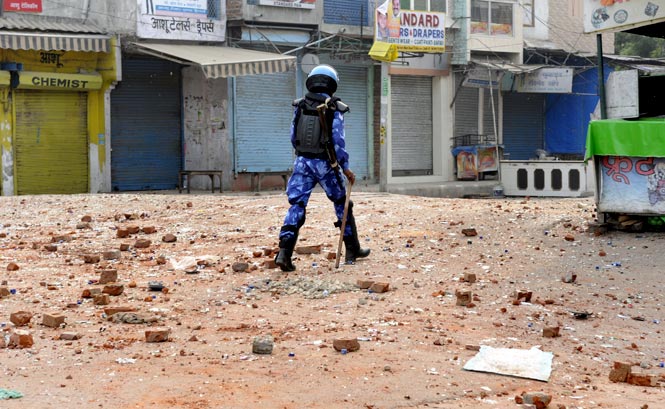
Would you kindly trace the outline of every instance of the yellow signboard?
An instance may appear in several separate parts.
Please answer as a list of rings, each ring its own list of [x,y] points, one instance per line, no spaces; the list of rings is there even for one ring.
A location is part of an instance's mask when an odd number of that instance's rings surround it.
[[[22,89],[43,89],[60,90],[83,91],[97,90],[101,88],[103,80],[101,74],[76,74],[54,73],[27,71],[19,72],[19,84],[17,88]]]
[[[392,2],[388,0],[377,7],[375,18],[375,33],[374,42],[391,44],[396,46],[398,51],[434,53],[445,53],[445,13],[424,11],[404,10],[399,9],[399,2]]]

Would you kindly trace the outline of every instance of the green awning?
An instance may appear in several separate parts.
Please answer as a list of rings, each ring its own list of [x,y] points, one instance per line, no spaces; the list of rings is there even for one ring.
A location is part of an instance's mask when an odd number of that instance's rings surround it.
[[[369,55],[372,59],[385,62],[391,62],[396,60],[398,57],[397,45],[383,42],[374,42],[369,52]]]
[[[586,144],[585,161],[595,156],[617,156],[640,157],[665,157],[665,118],[645,118],[637,120],[614,119],[593,121],[589,123]]]

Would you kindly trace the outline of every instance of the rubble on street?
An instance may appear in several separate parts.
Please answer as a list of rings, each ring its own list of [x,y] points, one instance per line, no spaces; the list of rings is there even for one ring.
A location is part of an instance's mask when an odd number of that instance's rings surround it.
[[[322,192],[312,195],[293,259],[297,271],[284,273],[274,264],[279,232],[288,203],[284,194],[183,194],[165,193],[0,197],[0,355],[5,395],[2,408],[122,407],[217,408],[557,408],[658,408],[664,400],[665,346],[661,289],[665,287],[663,233],[599,229],[593,198],[510,198],[446,199],[354,191],[355,216],[362,246],[372,250],[370,257],[335,268],[338,233],[332,206]],[[509,350],[547,353],[548,376],[511,376],[499,369],[464,370],[465,365],[483,351]]]

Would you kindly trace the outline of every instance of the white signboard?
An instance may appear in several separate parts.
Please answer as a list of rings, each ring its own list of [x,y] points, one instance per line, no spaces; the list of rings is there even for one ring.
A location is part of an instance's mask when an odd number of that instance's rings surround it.
[[[619,31],[660,22],[665,21],[665,0],[632,0],[628,1],[610,0],[584,0],[584,32],[589,33],[608,31]]]
[[[467,87],[476,88],[490,88],[490,84],[492,89],[498,89],[499,84],[501,75],[501,72],[494,70],[490,70],[486,68],[481,67],[471,69],[468,74],[465,78],[463,82],[463,86]]]
[[[311,9],[315,9],[315,0],[259,0],[259,5],[264,5],[282,7],[298,8]]]
[[[208,19],[207,0],[137,0],[137,37],[142,38],[180,40],[213,41],[220,42],[225,41],[226,22],[225,1],[220,2],[222,8],[217,11],[218,19]]]
[[[620,71],[615,71],[610,74],[606,84],[606,92],[607,114],[607,119],[618,118],[635,118],[639,117],[639,85],[638,70],[624,70]]]
[[[207,19],[207,0],[145,0],[148,10],[151,14],[181,17],[189,17]]]
[[[543,68],[532,72],[522,74],[516,77],[517,91],[525,93],[572,93],[573,68]]]

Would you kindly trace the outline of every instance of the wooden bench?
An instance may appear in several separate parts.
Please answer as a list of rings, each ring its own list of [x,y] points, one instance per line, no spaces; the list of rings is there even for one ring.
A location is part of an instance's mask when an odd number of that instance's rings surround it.
[[[256,192],[261,190],[261,184],[263,177],[268,176],[281,176],[283,180],[284,184],[284,188],[286,189],[289,178],[292,172],[290,169],[285,171],[275,171],[253,172],[242,172],[250,175],[251,181],[251,189]]]
[[[179,186],[178,184],[179,193],[182,193],[183,184],[183,180],[186,179],[187,193],[190,193],[191,181],[191,177],[199,175],[205,175],[210,177],[212,188],[212,193],[216,192],[215,191],[215,176],[217,176],[219,180],[219,192],[222,193],[223,191],[223,186],[222,179],[223,171],[219,170],[180,170],[179,173]]]

